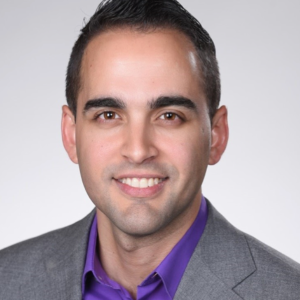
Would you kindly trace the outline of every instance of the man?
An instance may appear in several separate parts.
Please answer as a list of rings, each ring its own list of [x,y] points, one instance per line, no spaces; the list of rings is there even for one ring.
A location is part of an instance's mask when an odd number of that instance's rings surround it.
[[[220,91],[219,74],[213,41],[197,21],[174,0],[154,1],[148,0],[104,1],[82,32],[74,46],[67,71],[66,90],[68,105],[63,107],[62,132],[64,146],[71,160],[79,165],[84,186],[96,208],[90,215],[73,225],[3,250],[0,255],[0,299],[300,299],[300,268],[298,264],[231,226],[202,195],[201,188],[207,166],[217,163],[225,150],[228,139],[227,110],[224,106],[219,107]]]

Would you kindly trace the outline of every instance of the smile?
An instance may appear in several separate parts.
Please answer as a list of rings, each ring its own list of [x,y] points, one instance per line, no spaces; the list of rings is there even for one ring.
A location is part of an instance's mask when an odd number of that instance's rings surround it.
[[[129,186],[136,188],[146,188],[155,186],[162,182],[164,180],[161,178],[120,178],[122,179],[118,179],[118,181]]]

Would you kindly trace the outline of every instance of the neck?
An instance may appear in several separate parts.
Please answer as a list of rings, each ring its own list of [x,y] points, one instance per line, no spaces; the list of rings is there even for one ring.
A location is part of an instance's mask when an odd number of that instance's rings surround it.
[[[111,223],[111,221],[99,210],[97,210],[97,215],[99,239],[99,255],[102,266],[109,278],[117,282],[126,289],[134,299],[136,299],[137,287],[162,261],[179,241],[190,227],[196,218],[200,205],[200,200],[191,211],[190,210],[177,220],[163,229],[153,234],[144,236],[132,236],[123,232]]]

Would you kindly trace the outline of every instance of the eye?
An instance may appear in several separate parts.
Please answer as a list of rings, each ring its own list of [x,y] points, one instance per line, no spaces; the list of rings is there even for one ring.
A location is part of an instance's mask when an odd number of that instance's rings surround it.
[[[180,118],[179,117],[177,114],[171,112],[167,112],[165,113],[159,117],[160,119],[172,121]]]
[[[103,112],[97,116],[99,118],[105,120],[109,120],[118,119],[121,117],[118,114],[112,111],[107,111]]]

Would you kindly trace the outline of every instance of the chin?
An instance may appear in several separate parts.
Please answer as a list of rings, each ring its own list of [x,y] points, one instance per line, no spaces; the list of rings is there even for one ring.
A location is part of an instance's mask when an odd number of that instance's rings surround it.
[[[166,219],[156,213],[152,211],[147,213],[137,214],[136,213],[127,215],[115,222],[116,227],[123,232],[130,236],[138,237],[142,237],[147,236],[154,234],[159,231],[164,227]]]

